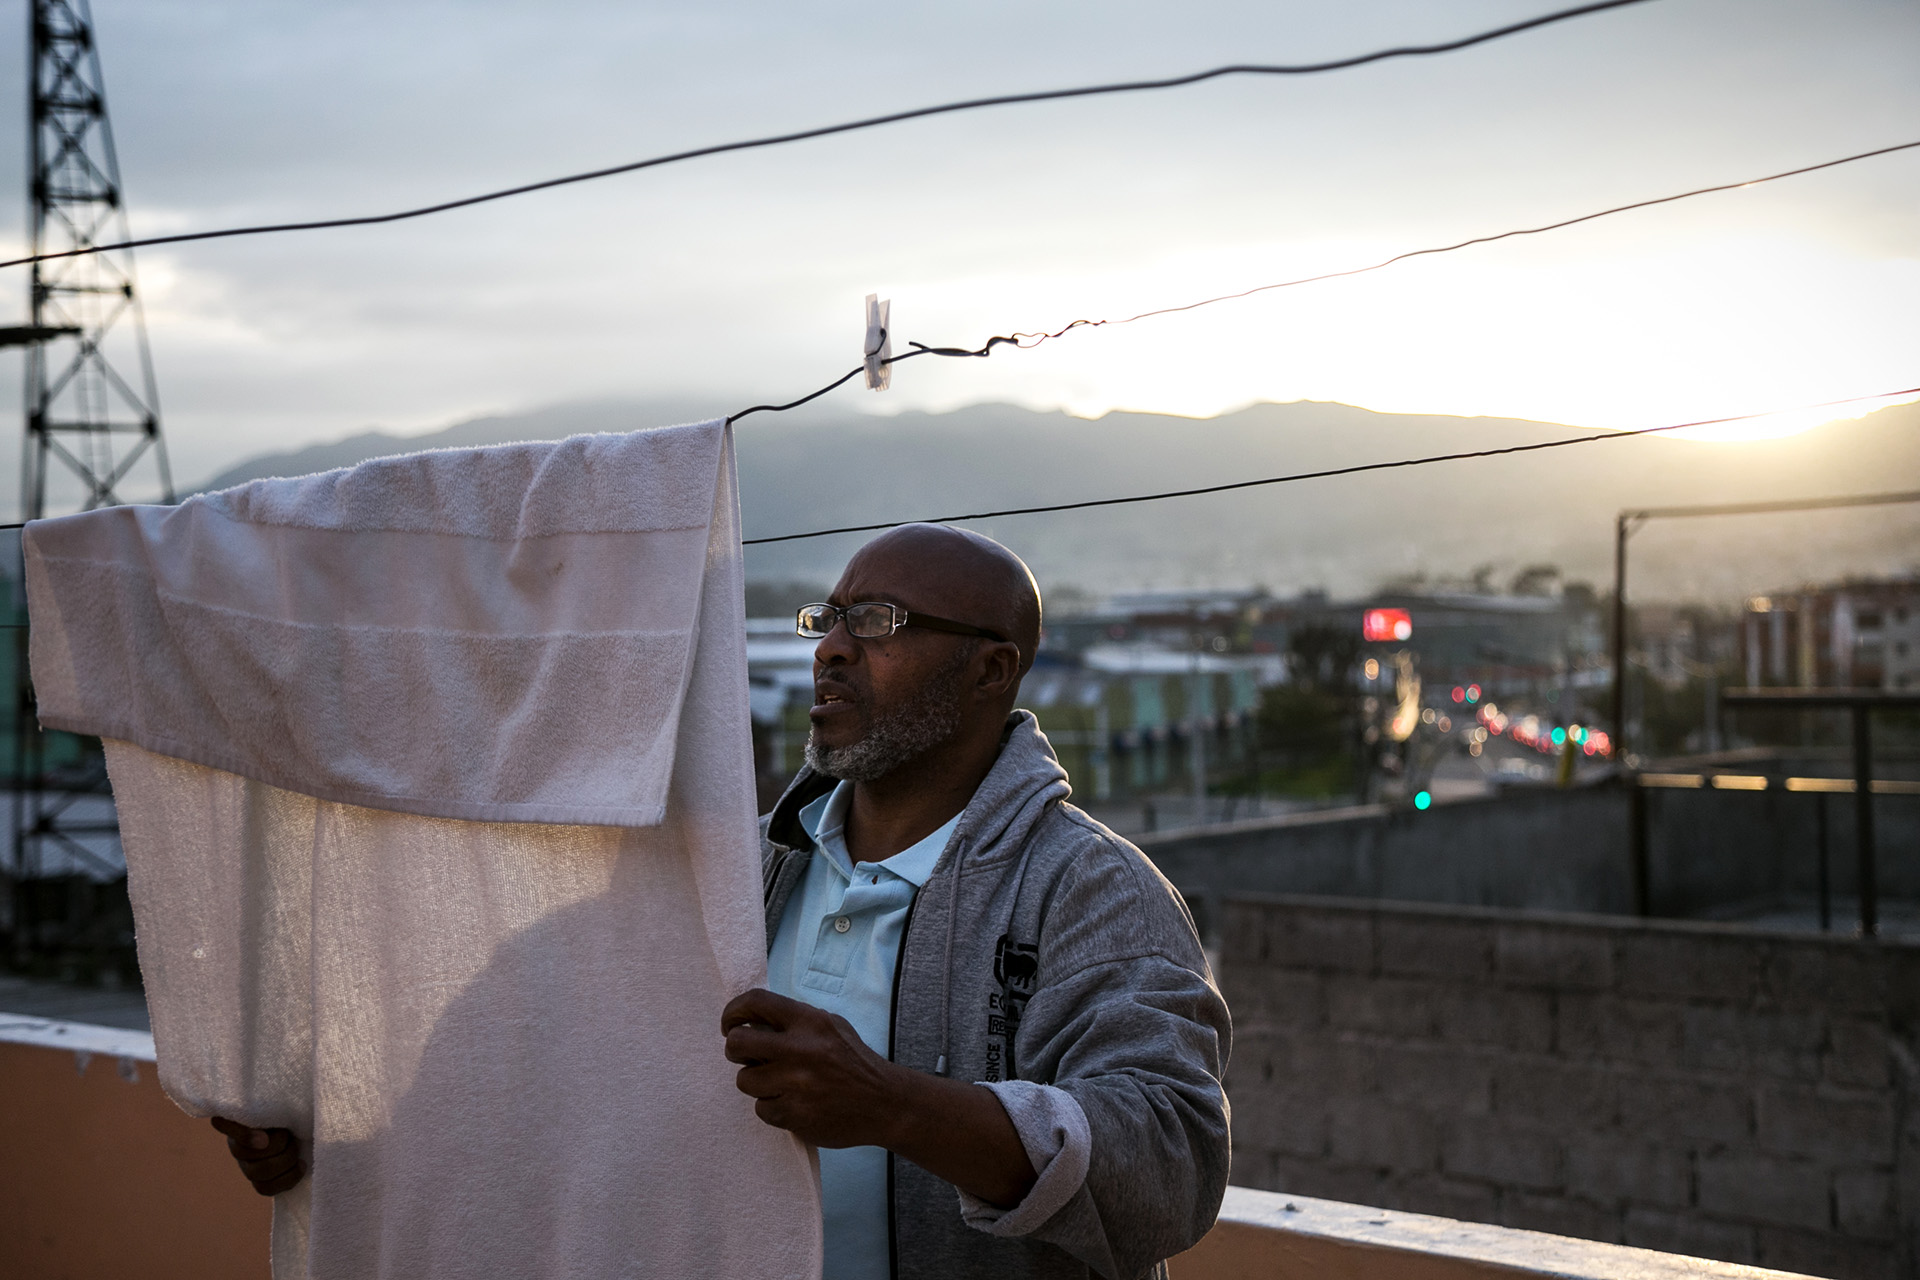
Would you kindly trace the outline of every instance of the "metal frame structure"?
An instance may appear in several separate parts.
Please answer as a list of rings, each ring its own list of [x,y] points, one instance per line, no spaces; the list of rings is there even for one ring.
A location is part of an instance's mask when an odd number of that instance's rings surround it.
[[[1875,709],[1920,708],[1920,692],[1892,692],[1877,690],[1807,688],[1728,689],[1719,699],[1724,707],[1790,709],[1795,711],[1845,709],[1850,713],[1858,881],[1861,936],[1872,938],[1878,933],[1878,907],[1873,765],[1870,713]]]
[[[53,505],[86,510],[122,503],[122,488],[140,483],[142,500],[174,501],[156,386],[131,251],[94,252],[32,264],[29,325],[9,331],[27,350],[21,503],[23,520],[43,518]],[[32,254],[55,254],[131,238],[88,0],[29,0],[29,219]],[[22,642],[15,676],[12,871],[15,882],[13,940],[17,952],[41,943],[31,887],[56,861],[112,876],[120,868],[101,849],[118,841],[103,759],[98,743],[40,731]]]
[[[1626,593],[1629,538],[1648,520],[1832,509],[1920,502],[1920,491],[1900,492],[1807,499],[1629,509],[1620,511],[1616,517],[1613,606],[1610,642],[1612,665],[1609,720],[1613,735],[1613,757],[1630,788],[1629,859],[1636,913],[1643,917],[1651,915],[1651,864],[1647,833],[1646,795],[1628,761],[1626,681],[1629,628]],[[1870,899],[1872,843],[1870,800],[1861,800],[1864,819],[1862,924],[1865,935],[1872,936],[1876,927],[1875,908]],[[1855,758],[1870,760],[1870,745],[1864,748],[1865,712],[1855,709]],[[1740,690],[1721,695],[1721,705],[1755,705],[1755,701],[1735,702],[1737,696],[1756,692]],[[1840,696],[1850,691],[1822,691]]]
[[[1628,540],[1639,527],[1651,519],[1774,513],[1920,502],[1920,491],[1900,492],[1807,499],[1707,505],[1678,506],[1622,510],[1617,514],[1615,536],[1615,565],[1611,637],[1612,681],[1609,718],[1613,734],[1613,758],[1624,765],[1628,744],[1626,717],[1626,674],[1628,634],[1628,614],[1626,598]]]

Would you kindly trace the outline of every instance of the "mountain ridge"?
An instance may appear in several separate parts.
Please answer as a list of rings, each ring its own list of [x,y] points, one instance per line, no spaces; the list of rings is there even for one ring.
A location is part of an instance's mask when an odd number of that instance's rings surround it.
[[[983,521],[972,525],[1022,551],[1043,581],[1103,589],[1260,583],[1280,591],[1315,587],[1350,593],[1407,573],[1458,574],[1488,563],[1504,575],[1532,563],[1557,563],[1573,578],[1609,575],[1613,517],[1619,508],[1810,497],[1911,487],[1920,474],[1920,406],[1907,405],[1780,439],[1732,442],[1640,437],[1144,504]],[[735,428],[746,537],[1136,494],[1459,451],[1505,448],[1580,434],[1574,427],[1516,419],[1380,413],[1335,402],[1261,403],[1205,420],[1119,410],[1093,420],[999,403],[874,417],[821,406],[745,419]],[[1920,510],[1880,510],[1662,523],[1638,535],[1634,593],[1725,601],[1804,580],[1920,568]],[[406,438],[378,431],[242,462],[208,481],[209,489],[274,474],[305,474],[397,451],[490,444],[695,420],[713,410],[693,401],[596,401],[463,420],[441,431]],[[748,548],[750,577],[830,581],[863,534]]]

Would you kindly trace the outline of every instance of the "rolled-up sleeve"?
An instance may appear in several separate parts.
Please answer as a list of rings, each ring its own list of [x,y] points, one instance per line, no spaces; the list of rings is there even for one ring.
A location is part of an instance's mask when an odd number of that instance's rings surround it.
[[[1021,1141],[1038,1179],[1018,1205],[1003,1210],[962,1190],[959,1194],[963,1219],[971,1226],[995,1236],[1012,1237],[1028,1235],[1036,1231],[1078,1195],[1084,1185],[1089,1166],[1092,1140],[1087,1118],[1077,1099],[1063,1089],[1024,1080],[985,1084],[1001,1102]]]

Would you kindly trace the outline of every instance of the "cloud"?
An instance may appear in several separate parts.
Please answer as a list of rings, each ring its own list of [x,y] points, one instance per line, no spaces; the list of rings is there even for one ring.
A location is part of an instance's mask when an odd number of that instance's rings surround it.
[[[990,111],[643,174],[397,226],[155,250],[141,257],[167,429],[183,477],[209,474],[241,456],[375,426],[424,431],[467,414],[607,395],[784,399],[816,387],[855,361],[864,293],[888,292],[909,336],[947,342],[1254,283],[1305,264],[1346,262],[1905,140],[1920,98],[1907,58],[1920,24],[1910,5],[1697,1],[1635,8],[1442,58],[1295,81],[1241,81],[1133,98]],[[502,1],[306,5],[284,0],[100,0],[95,13],[135,228],[158,231],[252,219],[372,211],[716,140],[964,95],[1173,71],[1250,58],[1309,58],[1470,31],[1540,10],[1533,1],[1463,3],[917,6],[877,20],[868,4],[572,5],[565,12]],[[1066,340],[1038,353],[905,366],[886,397],[842,393],[864,412],[1006,400],[1091,414],[1122,406],[1195,414],[1260,399],[1323,398],[1403,411],[1506,414],[1604,425],[1728,412],[1912,383],[1914,255],[1909,211],[1920,192],[1920,161],[1908,155],[1305,291]],[[23,172],[21,103],[0,101],[0,172]],[[18,403],[19,361],[0,355],[0,397]],[[0,28],[0,65],[20,65],[22,30]],[[0,202],[0,239],[22,240],[17,203]]]

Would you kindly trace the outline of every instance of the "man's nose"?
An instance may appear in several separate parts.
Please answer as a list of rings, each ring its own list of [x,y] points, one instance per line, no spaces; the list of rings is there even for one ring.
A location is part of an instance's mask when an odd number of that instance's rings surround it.
[[[836,620],[834,627],[816,644],[815,663],[820,666],[844,665],[854,660],[859,651],[858,642],[850,633],[844,620]]]

